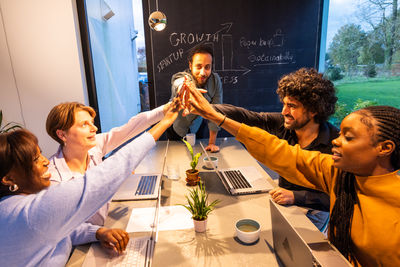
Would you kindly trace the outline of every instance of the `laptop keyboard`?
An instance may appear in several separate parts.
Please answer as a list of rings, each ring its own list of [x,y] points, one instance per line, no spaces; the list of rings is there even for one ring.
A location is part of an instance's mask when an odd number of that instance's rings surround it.
[[[147,242],[150,239],[147,237],[144,237],[140,238],[130,238],[126,249],[124,253],[124,254],[114,258],[108,262],[107,267],[117,266],[118,267],[123,267],[134,266],[143,267],[145,263],[146,250]]]
[[[157,179],[157,175],[150,175],[148,176],[142,176],[140,180],[139,184],[135,193],[135,195],[146,195],[153,194],[155,187]]]
[[[251,186],[240,171],[238,170],[225,170],[227,171],[223,171],[226,177],[228,178],[232,185],[234,189],[251,188]]]

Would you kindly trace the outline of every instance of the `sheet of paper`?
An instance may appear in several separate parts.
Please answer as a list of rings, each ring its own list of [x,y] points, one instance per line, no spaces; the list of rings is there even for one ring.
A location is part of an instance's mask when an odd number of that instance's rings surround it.
[[[164,206],[159,208],[159,218],[158,231],[174,230],[185,229],[193,228],[194,227],[190,212],[182,206]],[[143,232],[152,231],[152,229],[154,218],[155,208],[137,208],[133,209],[126,229],[127,232]]]

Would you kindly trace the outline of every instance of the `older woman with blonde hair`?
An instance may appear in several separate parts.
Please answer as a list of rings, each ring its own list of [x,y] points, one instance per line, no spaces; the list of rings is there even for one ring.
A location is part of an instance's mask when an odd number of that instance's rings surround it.
[[[125,142],[139,134],[162,119],[167,111],[170,104],[167,104],[150,111],[140,113],[132,118],[124,125],[112,129],[108,132],[97,134],[97,128],[94,124],[94,120],[96,113],[93,108],[89,107],[77,102],[66,102],[53,107],[47,117],[46,126],[47,133],[56,141],[60,144],[58,150],[50,159],[49,171],[52,175],[51,179],[53,183],[57,183],[69,180],[83,174],[87,170],[101,163],[105,156]],[[106,204],[87,221],[96,225],[103,225],[108,212],[108,204]]]

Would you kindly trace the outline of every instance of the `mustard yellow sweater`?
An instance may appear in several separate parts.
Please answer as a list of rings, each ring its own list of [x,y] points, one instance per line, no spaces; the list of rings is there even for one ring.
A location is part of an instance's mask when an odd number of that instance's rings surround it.
[[[400,177],[395,171],[384,175],[363,177],[356,176],[356,191],[360,202],[354,208],[351,236],[354,244],[357,261],[363,266],[400,266]],[[331,212],[336,199],[334,187],[337,179],[338,169],[333,166],[332,156],[315,151],[302,150],[298,145],[294,146],[288,145],[286,141],[278,138],[256,127],[252,127],[242,124],[237,134],[236,139],[245,145],[248,150],[255,158],[293,183],[326,192],[330,196]]]

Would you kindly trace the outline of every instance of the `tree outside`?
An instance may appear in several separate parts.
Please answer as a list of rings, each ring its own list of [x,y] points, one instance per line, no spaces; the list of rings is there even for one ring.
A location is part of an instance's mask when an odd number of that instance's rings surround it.
[[[397,0],[359,0],[350,19],[337,30],[328,46],[325,67],[325,74],[335,85],[338,90],[338,102],[336,112],[331,119],[338,126],[344,116],[354,110],[369,105],[389,105],[400,108],[400,97],[398,98],[400,87],[400,22]],[[331,0],[331,2],[338,4],[336,0]],[[337,16],[337,14],[329,14],[329,16]]]

